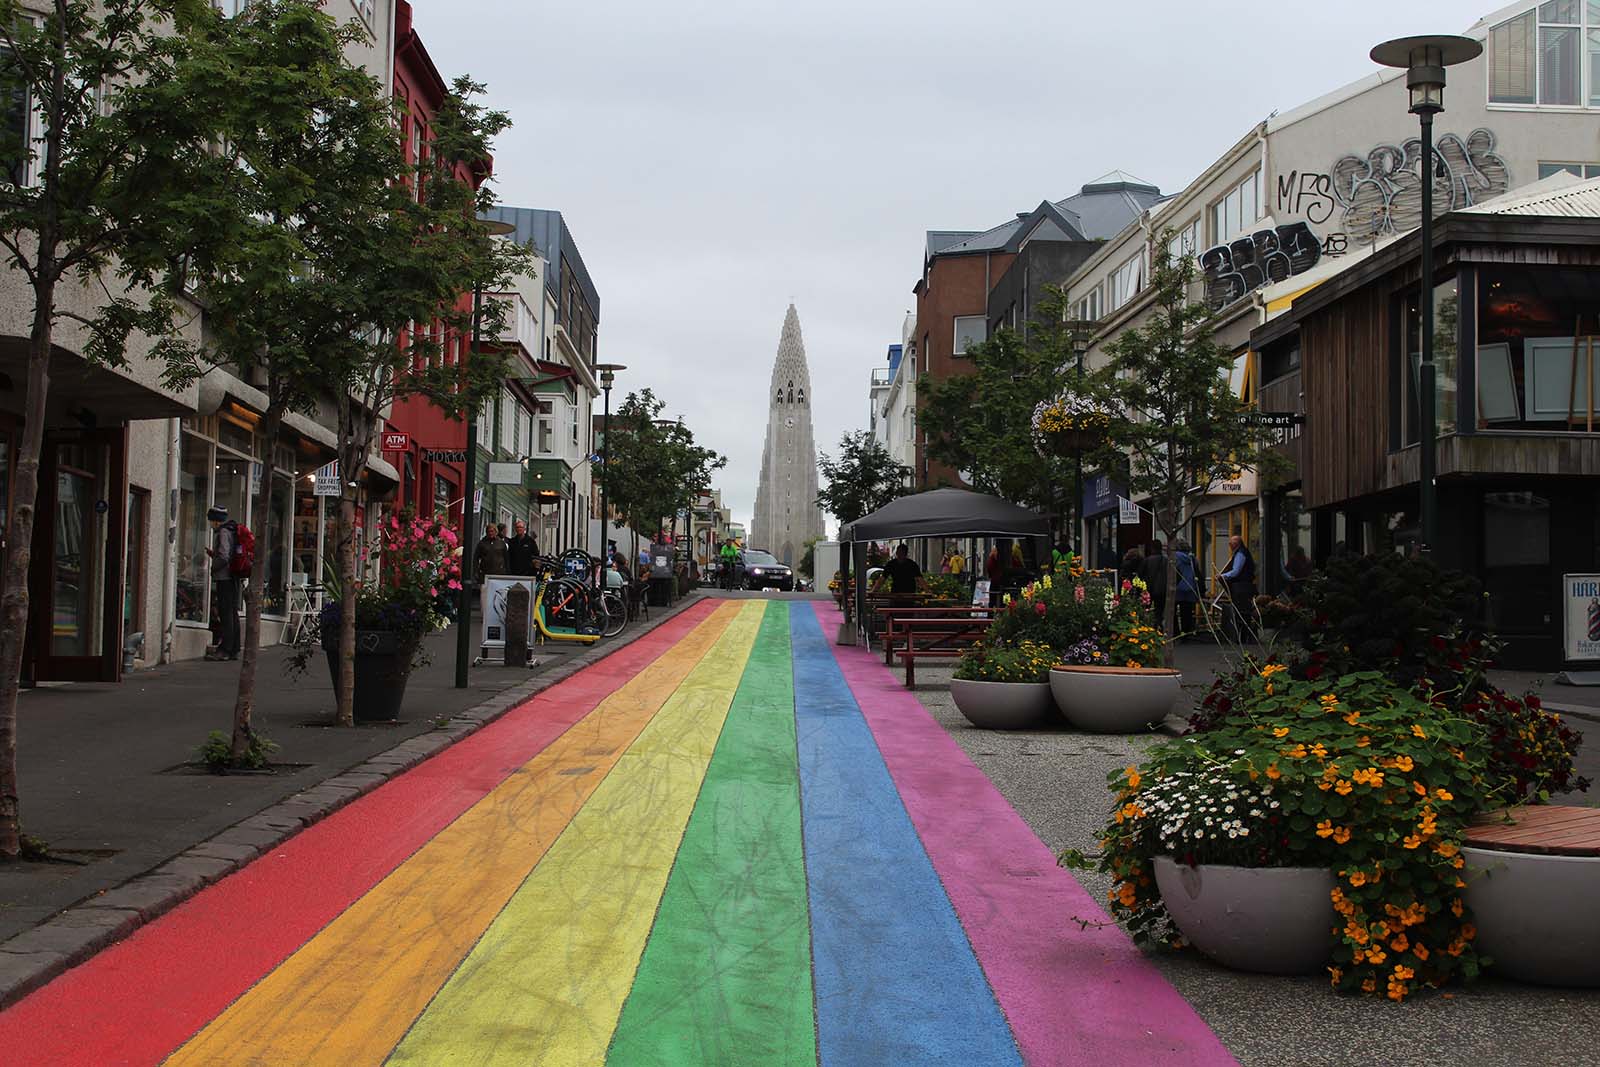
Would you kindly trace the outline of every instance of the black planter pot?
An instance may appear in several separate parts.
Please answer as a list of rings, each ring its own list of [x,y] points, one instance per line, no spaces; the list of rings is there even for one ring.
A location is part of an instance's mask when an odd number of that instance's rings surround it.
[[[355,689],[353,703],[353,718],[359,722],[392,721],[398,717],[418,642],[417,638],[392,632],[357,630],[354,669]],[[323,644],[335,693],[340,689],[338,646],[338,634],[334,633],[324,638]]]

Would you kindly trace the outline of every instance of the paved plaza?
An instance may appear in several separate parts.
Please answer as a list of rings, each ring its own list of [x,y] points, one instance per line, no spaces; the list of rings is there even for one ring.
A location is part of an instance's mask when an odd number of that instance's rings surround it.
[[[1107,805],[1105,773],[1133,762],[1152,739],[1078,734],[1062,728],[1010,733],[973,730],[949,702],[948,671],[930,668],[914,692],[870,652],[833,643],[839,615],[825,600],[709,597],[330,814],[0,1013],[0,1044],[8,1064],[954,1064],[1436,1064],[1574,1064],[1600,1061],[1600,994],[1487,982],[1398,1004],[1333,996],[1321,980],[1268,978],[1222,970],[1189,953],[1140,953],[1100,908],[1107,884],[1057,867],[1056,849],[1092,848]]]

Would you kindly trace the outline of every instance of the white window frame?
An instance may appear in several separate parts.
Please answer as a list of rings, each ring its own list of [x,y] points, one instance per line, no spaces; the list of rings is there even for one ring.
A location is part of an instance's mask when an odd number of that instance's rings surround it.
[[[1489,28],[1485,36],[1486,53],[1485,98],[1487,107],[1494,110],[1532,110],[1579,111],[1600,109],[1600,77],[1596,77],[1596,67],[1600,60],[1600,11],[1591,6],[1589,0],[1576,0],[1577,19],[1571,22],[1546,22],[1542,11],[1551,0],[1541,0],[1502,20]],[[1532,100],[1494,100],[1494,36],[1516,21],[1532,15]],[[1543,76],[1544,52],[1542,45],[1543,33],[1547,29],[1572,29],[1577,35],[1575,103],[1546,103],[1543,98],[1544,80]]]
[[[955,316],[953,320],[953,355],[958,358],[965,356],[970,345],[974,343],[981,343],[987,339],[987,320],[985,315],[967,315],[963,316]],[[972,337],[969,330],[965,345],[963,342],[963,324],[970,325],[975,322],[979,326],[977,338]]]
[[[1201,250],[1202,228],[1202,217],[1196,214],[1187,224],[1175,229],[1173,238],[1168,242],[1167,249],[1169,258],[1176,264],[1185,254],[1198,256]]]
[[[1242,234],[1250,232],[1262,215],[1261,193],[1262,189],[1261,171],[1258,166],[1244,179],[1230,188],[1209,206],[1207,213],[1212,232],[1211,246],[1225,244]]]
[[[1128,303],[1145,287],[1145,253],[1143,248],[1123,261],[1113,272],[1109,280],[1109,297],[1107,301],[1107,312],[1115,312]]]

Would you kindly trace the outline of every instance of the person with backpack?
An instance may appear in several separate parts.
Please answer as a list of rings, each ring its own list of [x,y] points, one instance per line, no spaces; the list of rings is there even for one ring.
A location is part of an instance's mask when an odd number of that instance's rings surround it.
[[[213,609],[217,614],[220,625],[220,634],[215,647],[204,656],[208,660],[237,660],[240,647],[239,620],[239,582],[250,575],[255,540],[248,530],[230,519],[226,507],[217,506],[208,509],[207,518],[213,531],[213,545],[207,551],[210,560]]]
[[[1254,599],[1256,592],[1256,571],[1253,556],[1241,537],[1235,535],[1230,538],[1229,547],[1231,554],[1229,566],[1219,576],[1228,594],[1229,608],[1227,616],[1231,624],[1233,639],[1239,643],[1256,640],[1250,617],[1254,611]]]

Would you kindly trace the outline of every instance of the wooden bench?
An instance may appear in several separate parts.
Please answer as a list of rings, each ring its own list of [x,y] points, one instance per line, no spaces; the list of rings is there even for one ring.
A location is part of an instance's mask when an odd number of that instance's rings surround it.
[[[883,608],[880,613],[883,619],[882,642],[885,654],[885,664],[892,667],[894,661],[895,633],[897,624],[920,618],[944,618],[949,619],[988,618],[993,615],[992,609],[966,606],[940,606],[936,607],[905,607]]]
[[[912,688],[915,683],[915,663],[918,658],[950,658],[962,656],[972,644],[984,634],[992,623],[991,618],[951,617],[920,618],[902,620],[902,628],[906,635],[906,647],[900,654],[906,669],[906,688]],[[916,648],[916,638],[919,634],[955,641],[963,641],[962,645],[942,644]]]
[[[1463,839],[1468,885],[1464,895],[1478,931],[1478,948],[1494,960],[1497,972],[1518,980],[1546,985],[1600,986],[1600,852],[1600,809],[1554,805],[1533,805],[1481,816],[1469,827]]]

